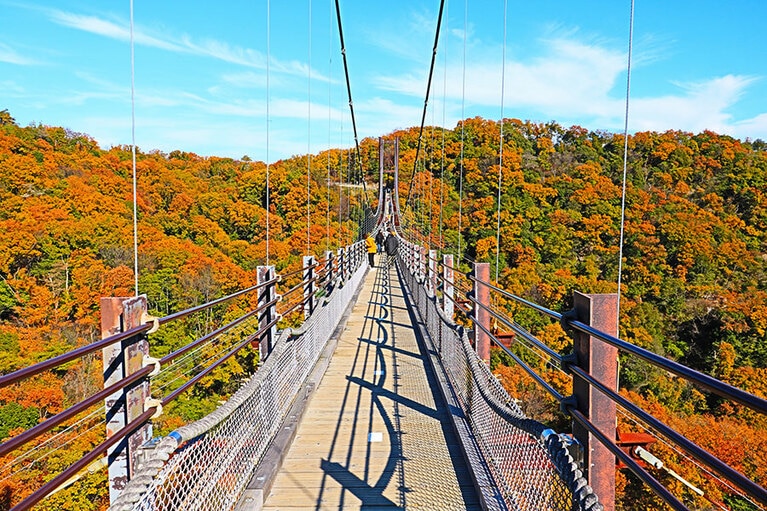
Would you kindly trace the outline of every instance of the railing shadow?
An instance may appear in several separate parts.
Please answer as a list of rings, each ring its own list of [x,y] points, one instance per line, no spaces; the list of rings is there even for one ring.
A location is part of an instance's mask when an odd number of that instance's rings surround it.
[[[408,310],[404,305],[395,305],[395,300],[402,300],[404,295],[392,293],[394,286],[389,278],[397,278],[390,265],[392,259],[387,259],[379,266],[352,364],[346,377],[346,385],[340,408],[336,430],[326,458],[322,458],[320,466],[324,473],[316,507],[326,509],[329,503],[324,501],[329,477],[341,486],[343,493],[349,493],[359,500],[363,508],[371,506],[404,509],[408,504],[408,494],[414,491],[404,483],[408,460],[403,450],[403,436],[409,433],[402,429],[401,418],[413,412],[438,421],[447,444],[450,460],[456,473],[466,473],[466,468],[462,464],[462,454],[451,439],[453,435],[448,416],[449,412],[441,397],[434,389],[434,376],[426,359],[427,355],[422,341],[417,338],[418,351],[397,347],[398,335],[404,329],[413,330],[412,324],[395,317],[394,310]],[[353,453],[360,434],[371,434],[375,413],[383,424],[389,443],[389,448],[384,465],[378,469],[371,459],[373,444],[367,441],[364,466],[361,474],[352,463]],[[399,393],[401,374],[402,357],[418,361],[417,366],[424,369],[435,409]],[[346,444],[347,451],[345,462],[334,461],[333,457],[343,453],[342,439],[340,433],[344,413],[350,406],[356,406],[353,416],[354,426]],[[459,487],[466,507],[473,507],[477,501],[470,483]],[[363,411],[366,404],[370,413],[368,432],[359,431],[358,421],[364,420]],[[339,498],[338,509],[343,509],[347,498],[343,495]],[[370,356],[375,358],[373,375],[369,374]],[[393,498],[392,489],[396,492],[398,499]],[[363,401],[369,395],[369,405]],[[372,470],[379,470],[377,478]],[[356,391],[356,403],[352,402]]]

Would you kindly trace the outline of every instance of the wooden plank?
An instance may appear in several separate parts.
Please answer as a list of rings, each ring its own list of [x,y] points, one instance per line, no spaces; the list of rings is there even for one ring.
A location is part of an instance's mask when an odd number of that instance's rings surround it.
[[[477,497],[441,399],[431,387],[433,381],[407,312],[395,268],[378,267],[367,275],[361,292],[327,369],[309,405],[281,469],[263,506],[263,510],[350,509],[402,509],[406,507],[425,509],[479,509]]]

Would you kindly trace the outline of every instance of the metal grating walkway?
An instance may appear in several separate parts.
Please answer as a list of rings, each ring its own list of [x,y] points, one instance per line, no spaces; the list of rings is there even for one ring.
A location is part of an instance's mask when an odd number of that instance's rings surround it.
[[[394,266],[379,255],[383,264],[369,272],[326,372],[308,407],[263,508],[270,511],[329,510],[352,509],[377,510],[405,509],[446,510],[480,509],[471,478],[463,459],[445,407],[412,326]]]

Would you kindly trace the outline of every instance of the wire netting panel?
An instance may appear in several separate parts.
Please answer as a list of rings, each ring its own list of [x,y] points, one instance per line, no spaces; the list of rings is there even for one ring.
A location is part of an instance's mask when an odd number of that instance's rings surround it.
[[[281,427],[285,417],[359,286],[365,273],[365,265],[360,265],[347,282],[337,286],[299,330],[281,332],[272,352],[252,378],[219,409],[199,421],[179,429],[160,441],[154,453],[133,477],[118,500],[110,507],[110,511],[139,510],[184,510],[221,511],[233,509],[274,437]]]
[[[593,510],[602,509],[559,436],[540,423],[526,417],[487,366],[477,356],[464,330],[445,317],[434,296],[424,284],[426,280],[415,267],[399,260],[400,274],[405,280],[428,334],[426,342],[437,353],[473,436],[462,440],[475,444],[480,452],[482,469],[490,473],[496,490],[502,495],[503,503],[507,509],[536,511],[549,510]],[[494,492],[485,496],[486,501],[494,500]]]

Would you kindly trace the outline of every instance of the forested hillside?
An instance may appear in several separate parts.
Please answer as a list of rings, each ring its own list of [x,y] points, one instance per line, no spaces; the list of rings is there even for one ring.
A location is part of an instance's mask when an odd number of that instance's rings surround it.
[[[712,133],[638,133],[629,138],[621,326],[621,337],[764,397],[767,391],[767,145],[763,141],[745,142]],[[100,296],[133,295],[133,215],[130,147],[102,148],[87,135],[42,125],[19,127],[5,110],[0,117],[0,373],[6,373],[97,339]],[[556,310],[569,310],[573,292],[616,292],[624,144],[623,136],[557,125],[505,120],[501,188],[499,285],[512,292]],[[156,314],[164,315],[253,284],[256,266],[266,262],[266,164],[246,159],[204,158],[181,150],[168,153],[137,151],[140,290]],[[417,174],[410,188],[418,135],[416,128],[385,135],[387,141],[400,138],[400,199],[410,194],[415,208],[404,211],[412,234],[468,260],[495,262],[500,123],[474,117],[450,130],[431,128],[425,138]],[[311,157],[310,229],[307,234],[307,156],[298,156],[270,165],[270,259],[278,271],[299,265],[308,245],[318,255],[354,239],[363,194],[327,185],[349,179],[347,150],[333,150]],[[767,483],[767,443],[757,439],[767,431],[767,421],[737,407],[726,405],[632,359],[621,364],[621,384],[626,394],[762,484]],[[0,391],[0,439],[46,418],[102,385],[100,361],[95,359],[38,379],[21,397],[13,388]],[[569,341],[559,327],[509,306],[510,313],[558,350],[566,351]],[[499,365],[495,369],[510,391],[543,400],[514,370]],[[377,183],[377,141],[367,139],[360,146],[368,183]],[[103,493],[92,505],[87,498],[97,490],[76,487],[67,495],[81,510],[103,507]],[[204,395],[192,396],[178,412],[186,420],[203,412]],[[683,463],[674,468],[695,483],[708,488],[707,478]],[[630,479],[620,479],[630,499],[653,500]],[[22,481],[2,481],[5,494],[19,490]],[[736,509],[748,509],[726,495],[713,494]],[[672,464],[676,454],[660,450]]]
[[[637,133],[628,139],[627,188],[620,333],[623,338],[765,398],[767,394],[767,145],[763,141],[745,142],[712,133]],[[562,127],[554,123],[543,124],[506,120],[504,124],[503,168],[500,177],[501,189],[499,285],[515,294],[562,312],[570,309],[572,292],[615,293],[617,286],[624,143],[624,136]],[[417,202],[430,205],[415,212],[421,221],[433,221],[423,234],[433,240],[442,237],[447,250],[456,254],[459,221],[465,256],[470,260],[486,261],[495,266],[500,124],[475,117],[447,132],[435,131],[430,173],[420,175]],[[637,359],[621,357],[620,380],[623,393],[761,484],[767,484],[767,448],[761,438],[767,431],[766,419],[710,396]],[[754,509],[712,483],[713,478],[661,443],[652,448],[668,465],[707,492],[707,496],[734,509]],[[511,368],[498,364],[495,370],[512,393],[520,397],[532,414],[566,427],[555,412],[542,412],[546,394]],[[514,318],[564,354],[572,344],[560,328],[536,314],[507,305]],[[663,506],[631,478],[621,477],[625,509],[653,509]],[[538,360],[539,368],[568,395],[568,378],[548,369]],[[620,429],[642,431],[632,421],[620,416]],[[665,476],[682,493],[694,498],[679,482]],[[431,176],[445,175],[444,189]],[[464,154],[464,171],[459,166],[461,149]],[[463,196],[460,218],[458,212],[459,194]],[[695,506],[706,506],[704,499],[696,499]],[[443,230],[435,221],[444,218]]]
[[[50,126],[18,127],[8,112],[0,112],[0,375],[99,340],[101,296],[130,296],[134,295],[132,157],[131,147],[100,148],[88,135]],[[150,312],[161,317],[256,284],[256,266],[266,264],[266,164],[221,158],[206,158],[180,151],[166,153],[137,151],[139,290],[148,297]],[[279,273],[299,268],[308,243],[320,255],[354,240],[361,211],[359,191],[333,187],[328,194],[328,168],[333,182],[348,178],[348,153],[340,150],[326,153],[312,162],[311,226],[307,234],[307,159],[304,155],[270,165],[269,242],[270,261]],[[0,440],[28,428],[103,388],[101,359],[87,356],[83,361],[0,390]],[[253,370],[253,349],[216,373],[175,402],[156,424],[156,431],[165,431],[207,413],[235,389],[239,378],[233,378],[233,370]],[[0,510],[40,485],[46,473],[56,473],[78,459],[91,443],[105,434],[104,426],[77,432],[78,439],[65,453],[33,463],[30,469],[8,478],[7,465],[0,476]],[[49,509],[101,509],[107,494],[103,470],[92,481],[45,500]],[[214,329],[209,317],[154,334],[151,349],[154,356],[165,354]],[[0,467],[10,463],[18,453],[0,458]]]

